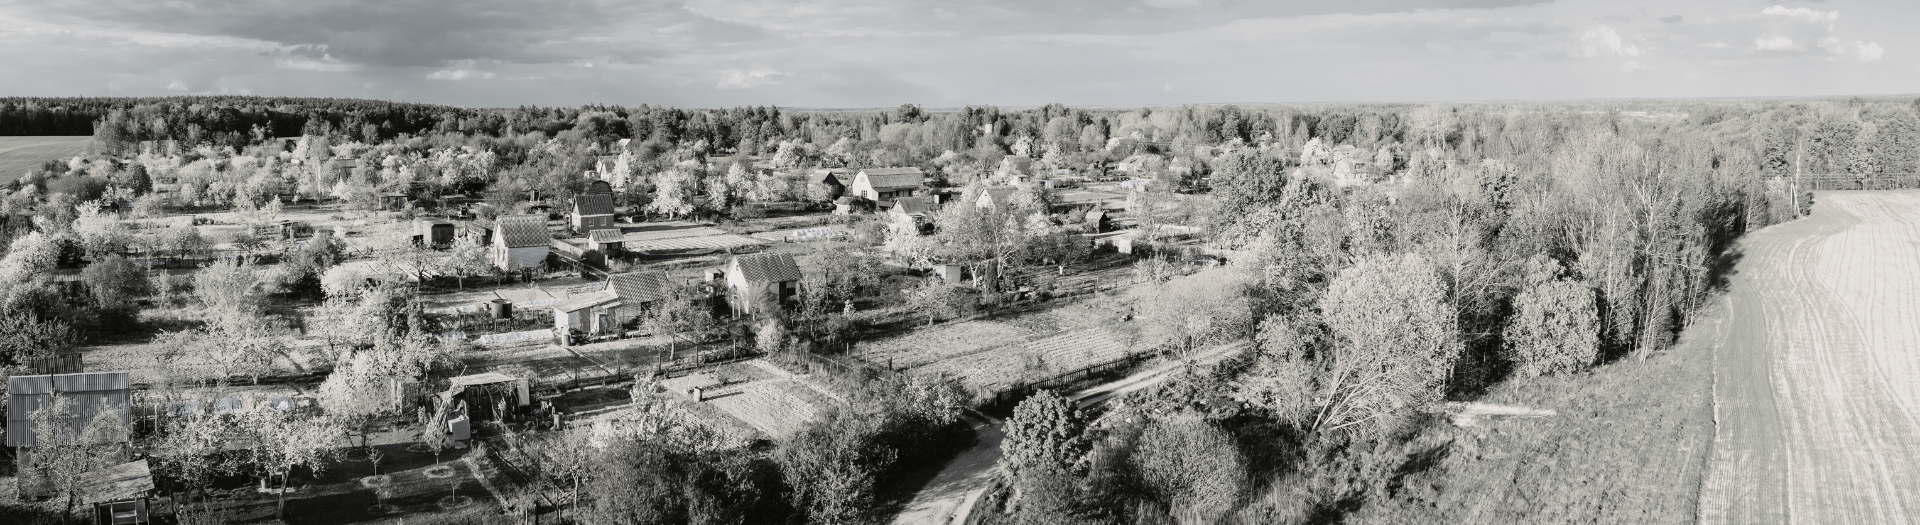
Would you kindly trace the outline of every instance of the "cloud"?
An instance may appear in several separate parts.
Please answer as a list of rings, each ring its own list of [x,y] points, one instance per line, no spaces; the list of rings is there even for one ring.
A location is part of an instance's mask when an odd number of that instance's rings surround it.
[[[749,71],[737,69],[723,70],[724,76],[714,87],[718,89],[749,89],[780,84],[789,74],[769,69],[762,69]]]
[[[1843,42],[1837,38],[1821,38],[1817,43],[1818,47],[1839,58],[1869,62],[1881,59],[1884,55],[1884,49],[1876,43],[1855,41],[1851,42]]]
[[[1586,32],[1581,36],[1573,54],[1579,57],[1635,57],[1640,56],[1641,52],[1637,46],[1623,42],[1622,38],[1613,28],[1606,26],[1601,26]]]
[[[941,20],[952,20],[957,16],[956,14],[943,8],[936,7],[933,10],[935,17]]]
[[[1652,67],[1640,63],[1636,60],[1628,60],[1621,65],[1620,70],[1624,72],[1632,72],[1652,69]]]
[[[493,79],[496,75],[494,72],[465,69],[452,69],[435,71],[427,75],[426,78],[436,80],[450,80],[459,81],[471,79]]]
[[[1143,4],[1149,7],[1164,9],[1190,9],[1202,7],[1200,0],[1143,0]]]
[[[1759,12],[1763,15],[1782,17],[1792,19],[1800,19],[1811,23],[1822,24],[1830,29],[1840,16],[1839,11],[1820,11],[1807,8],[1787,8],[1782,5],[1774,5]]]
[[[349,72],[364,69],[361,65],[342,62],[327,55],[323,55],[318,59],[314,59],[297,56],[282,58],[275,61],[275,67],[281,69],[326,72]]]
[[[1798,50],[1802,48],[1797,44],[1791,38],[1783,36],[1773,36],[1769,37],[1757,38],[1754,41],[1754,48],[1759,50],[1768,51],[1777,51]]]

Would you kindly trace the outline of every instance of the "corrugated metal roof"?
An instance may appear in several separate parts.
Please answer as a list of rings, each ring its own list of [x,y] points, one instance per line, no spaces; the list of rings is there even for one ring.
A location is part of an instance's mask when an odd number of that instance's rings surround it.
[[[547,246],[552,238],[550,233],[546,226],[544,217],[537,215],[510,215],[499,217],[496,222],[496,228],[499,232],[503,244],[509,248],[517,248],[541,246]]]
[[[68,399],[75,415],[65,421],[76,434],[103,409],[113,410],[125,421],[131,422],[130,387],[130,372],[121,371],[31,376],[17,376],[9,378],[6,446],[33,447],[38,442],[32,427],[32,413],[52,404],[55,394]]]
[[[613,196],[609,194],[588,194],[573,197],[573,204],[575,212],[579,216],[609,215],[614,213],[614,205]]]
[[[617,300],[613,294],[605,292],[597,292],[590,294],[579,296],[559,303],[552,306],[554,310],[561,312],[572,312],[582,310]]]
[[[748,283],[755,283],[797,281],[801,279],[802,275],[796,261],[790,254],[782,252],[765,252],[767,253],[735,256],[729,268],[740,273]]]
[[[619,229],[601,229],[599,230],[593,230],[588,232],[588,237],[591,242],[600,243],[615,243],[620,242],[624,239],[624,235]]]
[[[669,274],[663,270],[646,271],[617,274],[609,276],[609,286],[620,300],[634,303],[655,302],[669,297],[671,289]]]

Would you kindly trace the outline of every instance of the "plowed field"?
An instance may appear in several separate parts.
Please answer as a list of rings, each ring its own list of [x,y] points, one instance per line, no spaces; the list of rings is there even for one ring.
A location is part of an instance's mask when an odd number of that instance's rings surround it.
[[[1699,518],[1702,523],[1920,523],[1920,192],[1821,192],[1812,217],[1756,232],[1749,237],[1727,296],[1728,328],[1716,351],[1715,390],[1717,427],[1713,459],[1700,499]]]

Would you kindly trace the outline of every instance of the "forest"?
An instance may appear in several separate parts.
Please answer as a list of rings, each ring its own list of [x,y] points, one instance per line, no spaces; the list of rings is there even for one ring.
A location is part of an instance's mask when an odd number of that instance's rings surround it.
[[[1725,283],[1743,234],[1805,215],[1811,198],[1793,185],[1793,174],[1847,175],[1871,182],[1920,171],[1920,101],[1868,99],[1675,103],[1633,113],[1599,103],[1426,105],[1202,106],[1113,109],[968,107],[957,111],[801,112],[769,107],[687,110],[654,106],[476,109],[352,100],[203,97],[167,99],[0,99],[0,135],[91,133],[91,154],[41,167],[0,189],[0,214],[8,217],[0,276],[0,363],[16,374],[24,361],[135,329],[154,303],[207,311],[207,320],[165,338],[259,337],[271,309],[251,289],[380,327],[351,343],[367,356],[391,354],[401,375],[427,375],[447,359],[404,292],[331,293],[327,278],[342,248],[318,243],[287,254],[272,273],[224,262],[198,270],[193,284],[151,281],[121,257],[135,241],[115,231],[115,209],[128,219],[231,210],[247,214],[305,201],[374,210],[389,192],[442,208],[451,196],[492,205],[481,217],[529,211],[529,193],[563,200],[611,180],[621,212],[639,222],[693,217],[725,224],[764,216],[772,204],[830,202],[809,173],[814,169],[916,166],[969,203],[1003,178],[1007,156],[1029,157],[1048,173],[1091,179],[1121,171],[1150,183],[1125,198],[1128,217],[1145,224],[1149,242],[1161,223],[1194,228],[1205,247],[1231,263],[1185,278],[1155,268],[1183,261],[1142,256],[1134,305],[1161,353],[1174,357],[1223,342],[1250,341],[1249,350],[1093,411],[1042,390],[1006,410],[999,474],[976,510],[979,523],[1345,523],[1458,521],[1480,512],[1453,487],[1471,485],[1460,462],[1472,455],[1436,407],[1509,395],[1516,385],[1598,383],[1626,373],[1697,387],[1704,383],[1674,343]],[[873,523],[887,520],[900,482],[972,445],[964,392],[938,378],[890,379],[847,387],[850,402],[765,451],[719,447],[695,425],[668,415],[610,445],[583,446],[595,434],[569,432],[547,446],[549,476],[572,480],[581,523]],[[851,244],[916,266],[934,258],[1042,270],[1091,257],[1052,190],[1026,189],[1034,215],[954,205],[935,213],[933,234],[879,219],[841,219],[861,233]],[[1525,476],[1592,476],[1600,481],[1500,500],[1502,522],[1691,522],[1693,485],[1649,486],[1593,473],[1643,465],[1610,443],[1574,435],[1528,436],[1548,443],[1523,452],[1562,470]],[[775,347],[857,331],[852,295],[879,289],[853,269],[836,278],[808,276],[805,312],[744,326]],[[1651,389],[1629,393],[1691,428],[1701,415]],[[174,239],[171,232],[143,252],[185,252],[258,239]],[[657,386],[637,380],[630,396],[649,415],[675,403]],[[47,280],[55,268],[82,272],[85,294]],[[909,305],[941,312],[961,311],[942,296]],[[1522,493],[1529,478],[1515,473],[1502,489]]]

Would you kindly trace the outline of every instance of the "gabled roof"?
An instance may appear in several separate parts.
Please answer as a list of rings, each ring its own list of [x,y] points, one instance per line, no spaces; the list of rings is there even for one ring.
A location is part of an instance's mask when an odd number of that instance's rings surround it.
[[[1107,215],[1107,211],[1099,207],[1094,207],[1085,214],[1085,218],[1090,221],[1104,219]]]
[[[552,237],[546,226],[544,218],[538,215],[508,215],[499,217],[496,222],[496,228],[502,245],[508,248],[517,248],[541,246],[548,246]]]
[[[729,270],[739,271],[748,283],[757,283],[796,281],[801,279],[802,275],[796,261],[790,254],[782,252],[769,252],[757,254],[735,256]]]
[[[668,273],[663,270],[645,271],[609,275],[609,286],[620,300],[627,303],[640,303],[653,302],[668,298],[671,292],[671,284]]]
[[[903,168],[878,168],[861,170],[857,175],[866,177],[870,186],[874,188],[896,188],[919,187],[922,183],[925,175],[918,167],[905,167]]]
[[[591,242],[604,244],[622,242],[624,235],[619,229],[600,229],[588,231],[588,237]]]
[[[1008,185],[999,185],[983,187],[981,201],[977,204],[996,206],[1007,203],[1009,199],[1017,189],[1017,187]]]
[[[833,185],[844,185],[844,182],[840,180],[836,173],[832,170],[816,170],[808,181],[822,184]]]
[[[932,213],[932,205],[929,197],[903,197],[894,199],[893,211],[897,211],[911,215],[924,215]]]
[[[614,204],[612,195],[604,194],[588,194],[575,196],[573,200],[574,209],[576,214],[582,216],[609,215],[614,213]]]

